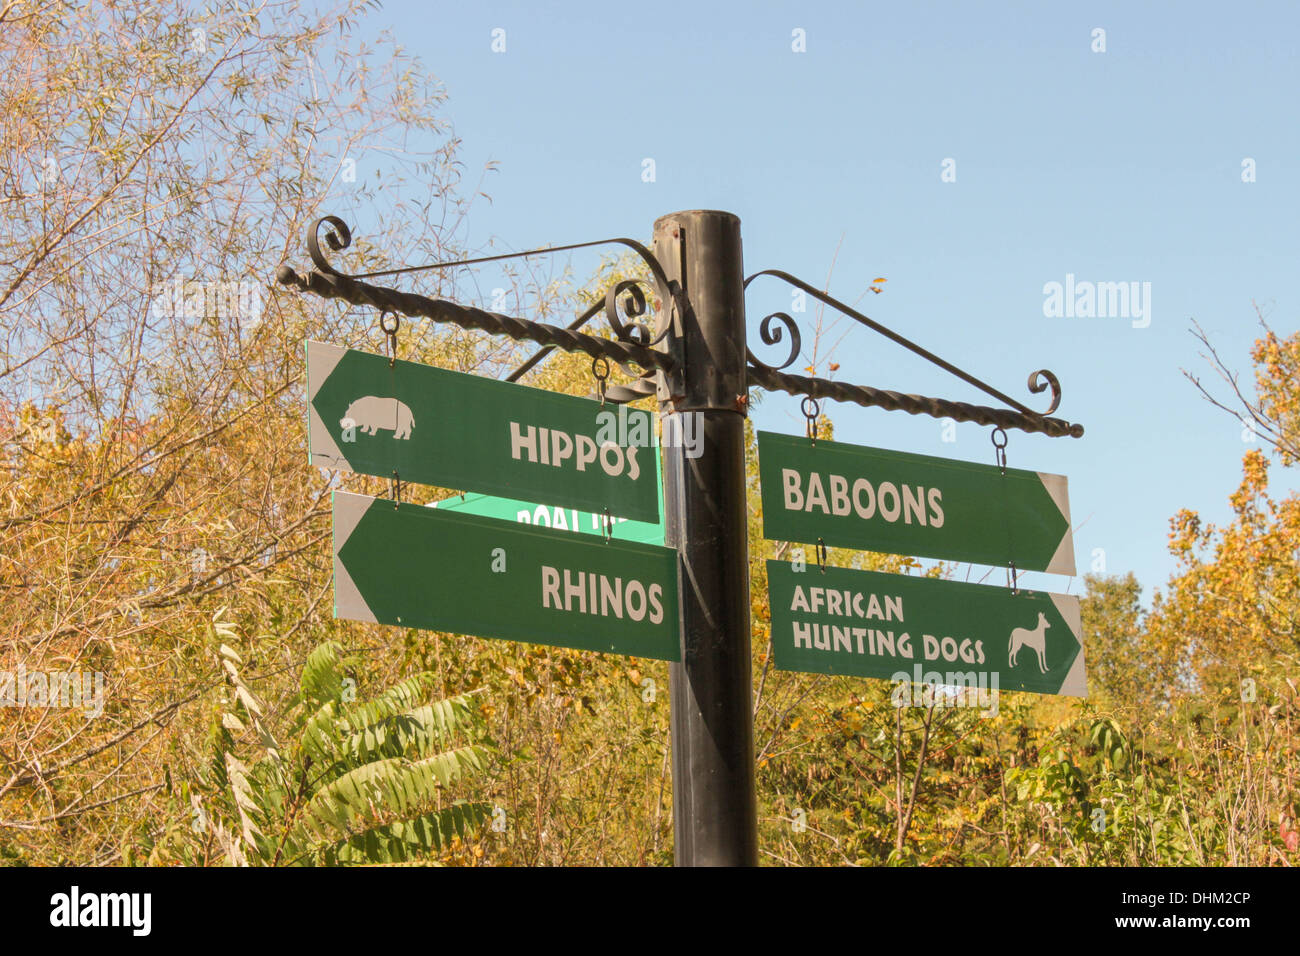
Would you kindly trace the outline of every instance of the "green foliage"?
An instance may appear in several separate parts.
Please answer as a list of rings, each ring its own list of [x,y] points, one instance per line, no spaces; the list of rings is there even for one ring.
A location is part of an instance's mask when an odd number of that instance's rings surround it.
[[[1081,621],[1088,665],[1089,690],[1092,695],[1129,715],[1140,713],[1167,701],[1175,675],[1162,672],[1143,651],[1143,617],[1140,602],[1141,588],[1135,576],[1130,572],[1122,576],[1086,575],[1084,579],[1087,590],[1080,603]]]
[[[228,4],[197,10],[175,0],[96,6],[37,0],[0,32],[0,141],[9,211],[0,275],[0,587],[16,598],[0,605],[8,668],[99,671],[108,677],[102,720],[52,708],[8,709],[0,726],[0,863],[300,864],[331,863],[667,864],[673,858],[668,665],[664,663],[330,619],[329,477],[304,463],[302,343],[306,337],[378,349],[372,313],[284,293],[270,278],[285,259],[300,267],[303,228],[323,211],[341,213],[359,232],[342,262],[355,272],[470,257],[461,165],[436,81],[388,40],[355,42],[352,27],[368,4],[349,0],[333,11],[275,0],[253,22]],[[1174,518],[1170,543],[1181,571],[1143,616],[1135,578],[1087,577],[1083,610],[1090,702],[1003,694],[997,710],[895,705],[889,683],[774,671],[764,560],[793,557],[794,544],[764,539],[752,427],[747,426],[755,749],[763,861],[800,864],[1283,865],[1296,862],[1298,702],[1300,496],[1269,491],[1267,457],[1248,453],[1229,524],[1215,528],[1190,511]],[[1257,396],[1243,411],[1283,468],[1300,461],[1300,336],[1265,331],[1254,351]],[[623,256],[580,285],[531,264],[503,268],[507,312],[560,324],[645,267]],[[402,357],[476,374],[500,374],[533,348],[413,319],[402,324]],[[182,281],[250,283],[262,293],[264,315],[154,315],[159,293]],[[589,358],[556,352],[526,376],[534,386],[581,395],[594,389]],[[800,366],[833,375],[832,326],[815,313]],[[913,558],[831,549],[830,564],[918,574]],[[467,302],[480,296],[445,273],[423,291]],[[383,494],[382,480],[351,475],[348,489]],[[490,768],[494,827],[483,833]],[[456,490],[410,488],[419,503]],[[341,181],[341,163],[356,158],[358,181]],[[206,53],[192,46],[194,28],[207,31]],[[640,319],[661,320],[661,302]]]
[[[239,673],[240,656],[223,643],[219,655],[236,697],[233,706],[222,715],[208,782],[217,804],[216,839],[230,863],[255,865],[376,864],[434,862],[457,841],[469,836],[491,815],[487,805],[454,796],[486,771],[491,751],[470,694],[425,703],[435,675],[423,671],[366,700],[355,699],[355,682],[346,675],[339,645],[330,641],[313,649],[302,672],[299,695],[293,709],[294,744],[283,750],[262,727],[262,707]],[[257,737],[261,754],[250,766],[240,760],[237,735]],[[225,823],[228,819],[239,840],[231,840]]]

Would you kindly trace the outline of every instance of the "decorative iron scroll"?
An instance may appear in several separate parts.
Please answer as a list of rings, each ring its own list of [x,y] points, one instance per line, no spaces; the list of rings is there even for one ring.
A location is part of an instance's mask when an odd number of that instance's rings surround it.
[[[663,306],[657,328],[652,332],[636,319],[646,313],[646,302],[639,278],[623,280],[607,291],[604,301],[606,316],[618,340],[645,346],[653,346],[664,339],[671,327],[671,308],[676,298],[673,286],[660,263],[644,245],[634,240],[622,237],[548,247],[463,260],[434,263],[347,275],[335,268],[322,251],[319,236],[322,225],[330,226],[325,235],[325,243],[332,251],[342,251],[351,245],[351,230],[340,217],[328,215],[316,220],[309,228],[307,234],[308,252],[318,272],[354,280],[361,280],[544,255],[585,248],[615,244],[631,249],[648,267],[654,279],[657,295]],[[618,317],[617,299],[624,294],[625,320]],[[569,328],[574,329],[589,318],[592,313]]]
[[[351,230],[339,216],[324,216],[314,222],[307,232],[307,248],[315,269],[303,277],[285,264],[276,273],[278,283],[388,313],[422,317],[544,346],[507,378],[514,382],[555,348],[616,362],[634,381],[628,385],[609,385],[603,398],[618,404],[654,395],[662,372],[675,370],[678,364],[667,352],[656,348],[674,329],[674,317],[683,311],[679,287],[670,281],[658,260],[638,241],[620,238],[565,245],[453,262],[436,263],[349,275],[332,266],[322,248],[320,229],[327,225],[323,244],[335,252],[351,246]],[[654,330],[637,320],[648,312],[642,280],[630,279],[615,283],[566,328],[513,317],[371,284],[364,279],[533,256],[609,244],[620,244],[636,252],[651,271],[661,310]],[[788,352],[780,365],[769,365],[747,350],[749,384],[808,398],[826,398],[849,403],[1061,437],[1082,437],[1084,426],[1050,416],[1061,404],[1060,381],[1046,368],[1030,374],[1027,385],[1033,395],[1051,390],[1051,406],[1039,413],[807,283],[781,270],[762,270],[745,279],[744,288],[763,275],[779,278],[1011,407],[994,408],[785,373],[801,353],[801,335],[796,321],[786,312],[769,313],[760,323],[759,338],[766,347],[788,342]],[[603,311],[615,339],[607,339],[577,331]]]
[[[956,421],[1018,429],[1025,432],[1040,433],[1053,437],[1082,437],[1084,426],[1036,414],[1027,414],[1010,409],[1000,409],[855,385],[819,378],[787,374],[760,364],[748,366],[749,383],[773,391],[783,391],[793,395],[829,399],[863,406],[905,411],[912,415],[923,414],[938,418],[951,418]]]
[[[1084,426],[1049,417],[1060,405],[1061,390],[1058,378],[1046,368],[1029,375],[1028,386],[1031,393],[1038,394],[1050,388],[1052,395],[1051,405],[1042,413],[1037,412],[831,296],[786,272],[774,269],[757,272],[744,281],[745,288],[762,275],[778,278],[880,334],[1008,405],[1010,409],[999,409],[842,383],[818,378],[786,374],[779,371],[795,363],[800,351],[801,338],[797,323],[788,313],[778,312],[766,316],[760,325],[760,337],[765,345],[778,345],[788,336],[790,340],[789,354],[780,365],[772,366],[759,360],[751,350],[748,354],[748,369],[750,382],[767,389],[816,398],[826,397],[838,401],[976,423],[1045,434],[1054,437],[1082,437]],[[782,326],[773,326],[774,319]]]
[[[546,347],[510,378],[515,380],[553,348],[608,359],[635,377],[634,365],[652,375],[658,370],[673,369],[677,364],[667,353],[652,348],[671,331],[671,307],[674,300],[673,289],[657,260],[639,243],[626,239],[612,239],[467,260],[348,275],[332,266],[321,247],[320,229],[328,225],[323,244],[337,252],[351,245],[351,230],[339,216],[324,216],[312,224],[307,233],[307,247],[315,269],[303,277],[286,264],[277,269],[276,282],[328,298],[336,298],[383,313],[390,312],[508,336],[519,341],[532,341]],[[363,279],[536,255],[611,243],[629,246],[646,260],[654,275],[663,308],[655,331],[635,320],[646,313],[646,300],[637,280],[624,280],[614,285],[603,299],[589,308],[567,329],[374,285]],[[616,339],[606,339],[576,331],[603,309]],[[617,313],[621,295],[625,318]]]

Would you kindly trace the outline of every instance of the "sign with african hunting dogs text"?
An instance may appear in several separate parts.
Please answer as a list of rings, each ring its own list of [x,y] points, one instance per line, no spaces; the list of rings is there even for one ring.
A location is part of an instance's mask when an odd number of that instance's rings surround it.
[[[767,561],[774,659],[777,669],[812,673],[854,675],[912,683],[1086,697],[1086,685],[1078,598],[1072,596],[885,573]]]

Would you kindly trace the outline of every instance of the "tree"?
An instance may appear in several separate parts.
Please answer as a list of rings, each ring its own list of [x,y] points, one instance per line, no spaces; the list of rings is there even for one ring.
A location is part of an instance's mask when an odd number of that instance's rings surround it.
[[[321,212],[367,211],[358,261],[379,268],[396,256],[457,259],[468,202],[459,198],[457,142],[437,114],[445,95],[389,38],[372,47],[351,36],[362,1],[318,13],[288,1],[199,7],[176,0],[104,5],[47,0],[0,7],[0,463],[7,474],[0,509],[0,620],[4,671],[102,675],[104,711],[90,720],[79,709],[39,706],[7,711],[0,733],[0,852],[19,860],[109,862],[137,835],[154,836],[162,826],[165,769],[192,766],[221,679],[208,643],[212,609],[239,593],[238,621],[251,633],[275,635],[244,652],[250,684],[302,662],[323,626],[319,612],[328,587],[328,479],[308,467],[303,450],[302,342],[308,336],[361,344],[372,316],[346,315],[277,293],[271,278]],[[410,323],[402,347],[463,360],[462,338]],[[394,190],[408,176],[421,185]]]
[[[1131,716],[1149,712],[1168,697],[1170,675],[1161,675],[1144,659],[1142,641],[1142,610],[1140,604],[1141,588],[1135,576],[1130,572],[1121,576],[1085,575],[1086,595],[1080,602],[1081,621],[1091,691],[1101,702]]]
[[[1242,456],[1243,481],[1230,499],[1233,519],[1221,529],[1204,522],[1196,512],[1184,508],[1171,521],[1170,547],[1180,567],[1166,594],[1156,596],[1148,627],[1148,649],[1165,672],[1176,671],[1185,681],[1203,689],[1234,687],[1254,669],[1300,648],[1300,495],[1293,493],[1279,500],[1268,494],[1270,461],[1261,448],[1251,448]],[[1250,400],[1237,385],[1238,379],[1198,331],[1221,375],[1231,386],[1246,427],[1242,437],[1251,441],[1260,436],[1284,468],[1297,463],[1300,439],[1300,331],[1282,340],[1259,316],[1264,332],[1250,353],[1255,363],[1256,399]],[[1189,376],[1216,407],[1229,409]]]
[[[181,843],[182,858],[205,864],[218,848],[230,864],[279,866],[433,862],[491,817],[488,804],[450,798],[448,792],[483,772],[491,755],[469,693],[430,703],[423,702],[436,677],[428,672],[416,673],[368,700],[357,701],[355,681],[346,674],[340,645],[330,642],[313,649],[303,669],[292,729],[294,744],[283,749],[263,726],[263,706],[239,674],[240,655],[223,642],[218,653],[236,699],[222,715],[208,781],[189,793],[199,836],[197,844]],[[249,767],[240,758],[236,735],[256,735],[263,754]],[[164,839],[150,862],[166,862],[171,841]],[[230,636],[230,625],[217,621],[218,634]]]

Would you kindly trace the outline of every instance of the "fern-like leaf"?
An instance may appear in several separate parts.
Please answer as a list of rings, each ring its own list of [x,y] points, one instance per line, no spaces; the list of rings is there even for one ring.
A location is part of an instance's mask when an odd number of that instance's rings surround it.
[[[490,808],[484,803],[457,802],[449,807],[392,823],[373,827],[339,842],[325,852],[325,862],[345,865],[370,863],[399,864],[425,859],[443,850],[456,838],[465,838],[490,817]]]

